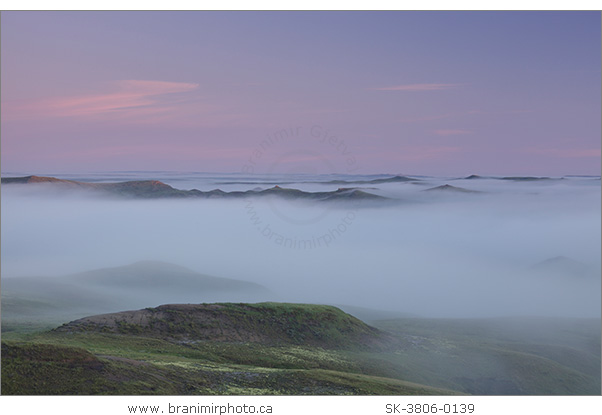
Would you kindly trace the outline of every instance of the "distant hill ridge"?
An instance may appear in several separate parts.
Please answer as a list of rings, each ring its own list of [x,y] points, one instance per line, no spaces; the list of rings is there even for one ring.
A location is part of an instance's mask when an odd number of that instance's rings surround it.
[[[542,181],[553,181],[564,180],[564,177],[556,178],[541,176],[543,177],[537,176],[507,176],[503,177],[493,176],[482,176],[473,174],[466,177],[461,178],[458,180],[473,180],[486,179],[501,180],[521,182]],[[570,175],[565,177],[571,177]]]
[[[277,185],[268,189],[262,190],[236,191],[226,192],[219,189],[208,191],[201,191],[196,189],[188,190],[177,189],[160,181],[154,180],[131,181],[110,183],[91,183],[60,179],[52,177],[36,176],[24,176],[26,177],[1,178],[2,184],[50,184],[69,189],[83,189],[102,192],[121,197],[140,198],[204,198],[208,199],[223,198],[240,198],[268,196],[274,196],[292,199],[303,199],[319,201],[364,200],[387,200],[388,198],[380,196],[354,188],[340,188],[335,191],[317,192],[308,192],[296,189],[281,187]]]
[[[252,282],[211,276],[202,274],[181,266],[159,261],[141,261],[129,265],[93,270],[64,276],[50,277],[2,277],[2,312],[4,320],[22,315],[51,314],[82,315],[136,308],[172,302],[192,302],[215,301],[264,301],[273,297],[271,291],[261,285]]]
[[[265,345],[294,344],[327,348],[364,348],[383,347],[392,339],[389,335],[332,306],[307,304],[273,303],[246,304],[242,303],[217,303],[213,304],[173,304],[140,310],[98,315],[76,320],[56,328],[56,332],[98,332],[146,336],[172,340],[179,343],[207,341],[245,343],[259,343]]]
[[[343,180],[333,180],[325,183],[330,184],[378,184],[387,183],[404,182],[408,182],[419,181],[419,179],[402,176],[393,176],[393,177],[373,179],[371,180],[351,180],[347,181]]]
[[[304,180],[279,182],[267,181],[251,181],[245,180],[220,182],[220,184],[242,184],[279,185],[283,185],[297,183],[326,184],[376,184],[402,182],[416,182],[421,180],[421,179],[410,177],[397,175],[388,177],[365,180],[339,180],[341,179],[326,181]]]
[[[37,176],[33,175],[31,176],[20,177],[2,178],[1,181],[2,183],[7,184],[12,184],[41,183],[71,183],[75,184],[79,182],[67,180],[58,179],[53,177]]]
[[[545,260],[531,266],[531,270],[547,275],[562,275],[566,277],[600,277],[599,273],[595,272],[594,269],[586,264],[568,257],[560,255]]]
[[[480,191],[467,189],[465,188],[453,186],[448,184],[444,184],[439,186],[423,190],[429,192],[444,192],[465,193],[483,193]]]

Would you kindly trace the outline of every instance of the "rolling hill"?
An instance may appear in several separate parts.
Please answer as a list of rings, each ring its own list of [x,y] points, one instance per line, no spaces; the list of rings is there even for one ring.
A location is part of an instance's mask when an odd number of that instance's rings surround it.
[[[436,192],[459,193],[471,193],[475,194],[478,193],[482,193],[482,192],[474,190],[466,189],[461,187],[453,186],[448,184],[444,184],[444,185],[437,186],[432,188],[426,189],[423,191],[430,192]]]
[[[132,309],[167,303],[199,303],[205,301],[233,300],[238,301],[251,301],[270,300],[271,292],[263,286],[251,282],[205,275],[177,265],[156,261],[143,261],[120,267],[106,268],[58,277],[8,277],[2,279],[2,303],[3,331],[9,329],[13,322],[25,320],[56,323],[80,316],[127,309]]]
[[[147,336],[186,342],[200,342],[204,341],[256,343],[264,345],[276,345],[293,344],[326,348],[369,348],[384,347],[393,339],[385,333],[332,306],[303,304],[270,303],[246,304],[219,303],[215,304],[180,304],[164,305],[153,308],[92,316],[70,322],[55,329],[56,332],[87,332],[131,334],[139,336]]]
[[[482,395],[600,395],[600,321],[595,319],[446,319],[402,318],[372,322],[372,327],[332,306],[282,303],[219,303],[215,304],[170,304],[157,307],[80,318],[49,331],[33,333],[8,332],[2,337],[2,392],[6,394],[217,394],[254,395],[263,394],[314,395],[376,394],[385,395],[473,394]]]
[[[359,368],[354,353],[386,350],[394,345],[394,338],[331,306],[277,303],[243,304],[166,305],[151,309],[88,317],[64,325],[52,331],[28,336],[26,341],[2,342],[2,394],[245,394],[338,395],[359,394],[430,395],[455,394],[450,390],[435,388],[398,379],[380,376],[378,371]]]

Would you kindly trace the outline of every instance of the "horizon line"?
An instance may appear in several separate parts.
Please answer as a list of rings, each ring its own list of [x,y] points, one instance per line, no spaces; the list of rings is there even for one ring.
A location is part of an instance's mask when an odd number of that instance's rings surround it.
[[[43,177],[51,177],[64,174],[69,175],[100,174],[119,173],[123,174],[132,173],[157,173],[180,174],[224,174],[228,175],[241,174],[252,176],[292,176],[296,175],[319,176],[385,176],[430,177],[437,178],[448,177],[452,177],[456,178],[460,177],[479,176],[484,178],[493,177],[546,177],[550,178],[555,177],[602,177],[602,175],[573,173],[544,175],[540,174],[530,174],[514,173],[496,174],[476,173],[432,175],[424,174],[398,173],[359,173],[355,174],[343,173],[251,173],[239,171],[220,172],[210,171],[189,171],[167,170],[100,170],[96,171],[70,171],[47,173],[26,173],[14,171],[0,171],[0,176],[11,175],[20,175],[18,177],[36,176]]]

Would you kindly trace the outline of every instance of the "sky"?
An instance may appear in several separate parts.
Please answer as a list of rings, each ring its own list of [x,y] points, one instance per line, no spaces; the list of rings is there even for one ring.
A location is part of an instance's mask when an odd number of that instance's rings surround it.
[[[39,174],[93,171],[185,171],[267,173],[271,172],[452,175],[601,175],[601,12],[3,12],[1,16],[1,173]]]

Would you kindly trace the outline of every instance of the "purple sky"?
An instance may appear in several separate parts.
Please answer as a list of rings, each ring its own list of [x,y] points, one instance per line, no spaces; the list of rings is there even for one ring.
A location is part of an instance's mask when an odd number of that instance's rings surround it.
[[[601,114],[601,29],[599,12],[3,12],[1,24],[2,114],[1,171],[31,173],[125,170],[154,170],[236,172],[252,167],[255,172],[283,171],[315,173],[394,173],[440,175],[490,174],[543,175],[600,174]],[[279,130],[297,131],[266,144]]]

